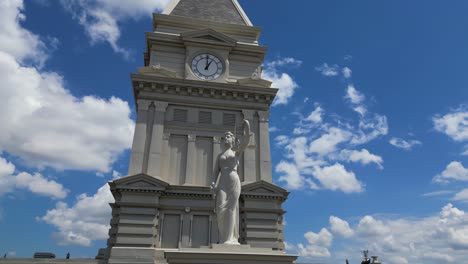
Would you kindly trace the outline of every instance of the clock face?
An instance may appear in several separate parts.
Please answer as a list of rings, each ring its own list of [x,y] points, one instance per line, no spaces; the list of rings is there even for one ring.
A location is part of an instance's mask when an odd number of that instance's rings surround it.
[[[223,64],[219,58],[211,54],[206,53],[202,53],[193,58],[191,65],[191,68],[194,75],[203,80],[213,80],[218,78],[222,74],[223,70]]]

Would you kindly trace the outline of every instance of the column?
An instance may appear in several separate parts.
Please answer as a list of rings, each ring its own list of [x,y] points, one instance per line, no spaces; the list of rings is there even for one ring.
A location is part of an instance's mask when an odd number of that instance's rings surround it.
[[[170,133],[164,133],[163,138],[162,150],[161,159],[161,172],[160,170],[161,175],[161,179],[169,183],[174,184],[174,179],[170,179],[169,176],[170,153],[169,141],[170,137]]]
[[[147,123],[148,109],[152,101],[142,100],[137,100],[137,117],[135,129],[131,155],[128,174],[131,175],[142,173],[143,169],[144,156],[145,146],[147,136],[146,133],[147,127]]]
[[[216,162],[218,158],[218,157],[222,150],[221,147],[221,137],[219,137],[215,136],[214,138],[213,136],[213,161],[212,172],[213,172],[215,165],[216,167]],[[210,185],[211,183],[212,178],[211,180],[212,175],[209,175],[210,178],[209,183]]]
[[[154,102],[155,108],[153,126],[148,161],[148,167],[147,174],[151,176],[161,178],[161,167],[162,151],[164,131],[164,127],[165,115],[168,104],[167,102]]]
[[[186,174],[185,181],[185,185],[193,185],[195,176],[194,174],[196,170],[196,156],[195,158],[196,152],[196,144],[195,146],[196,140],[196,135],[191,134],[189,135],[188,136],[187,155]]]
[[[259,123],[259,148],[260,156],[259,154],[260,160],[260,179],[270,183],[272,182],[272,171],[271,156],[270,149],[269,126],[269,119],[270,111],[258,111]]]
[[[255,182],[257,178],[256,174],[256,157],[255,148],[256,148],[255,141],[255,133],[251,134],[251,139],[247,148],[245,149],[244,154],[244,182]],[[245,110],[241,111],[243,112],[244,119],[248,120],[251,125],[251,129],[255,132],[254,115],[255,111],[253,110]]]

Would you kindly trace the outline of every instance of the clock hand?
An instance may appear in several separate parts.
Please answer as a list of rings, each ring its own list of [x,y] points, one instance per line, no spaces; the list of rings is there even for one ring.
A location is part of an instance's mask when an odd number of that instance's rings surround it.
[[[208,61],[209,63],[209,57],[210,56],[206,55],[206,65],[205,70],[207,70],[209,66]]]
[[[212,60],[206,65],[205,70],[208,70],[209,68],[209,67],[214,60]]]

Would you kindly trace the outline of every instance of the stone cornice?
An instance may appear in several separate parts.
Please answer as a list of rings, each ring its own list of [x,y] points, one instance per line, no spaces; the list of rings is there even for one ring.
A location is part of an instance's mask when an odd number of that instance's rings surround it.
[[[228,106],[234,109],[240,108],[241,109],[249,108],[259,110],[268,110],[278,90],[274,88],[267,88],[246,86],[235,84],[227,84],[192,80],[182,79],[178,79],[136,74],[131,75],[134,90],[135,100],[143,99],[170,102],[186,103],[215,106],[224,107]]]
[[[171,34],[156,32],[146,32],[147,48],[148,53],[151,49],[152,45],[161,45],[161,42],[164,42],[173,46],[184,47],[186,44],[180,34]],[[256,54],[259,59],[263,60],[268,49],[268,47],[243,43],[238,41],[233,47],[229,47],[232,53],[236,54],[237,53],[249,53]],[[205,45],[212,45],[214,44],[205,43]],[[216,47],[221,48],[221,45]]]

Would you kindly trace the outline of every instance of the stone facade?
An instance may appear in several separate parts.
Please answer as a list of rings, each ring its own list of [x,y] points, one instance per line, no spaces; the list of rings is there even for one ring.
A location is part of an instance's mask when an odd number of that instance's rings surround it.
[[[222,263],[291,263],[297,257],[284,254],[283,215],[282,203],[287,199],[288,192],[272,183],[269,130],[269,108],[277,92],[269,81],[261,79],[262,64],[267,48],[258,44],[260,28],[253,26],[236,0],[173,0],[163,14],[153,14],[153,32],[146,33],[147,48],[144,59],[144,66],[131,76],[137,109],[137,118],[128,176],[109,183],[115,200],[112,206],[112,217],[107,249],[103,252],[104,263],[185,263],[191,255],[201,259],[196,263],[226,259]],[[215,202],[213,193],[209,186],[216,157],[222,150],[221,139],[226,131],[232,131],[236,136],[241,134],[243,118],[251,123],[252,137],[240,161],[238,172],[242,185],[239,210],[240,216],[240,248],[219,248],[214,208]],[[208,81],[193,73],[194,60],[202,54],[211,54],[221,61],[219,77]],[[206,71],[211,64],[206,56]]]

